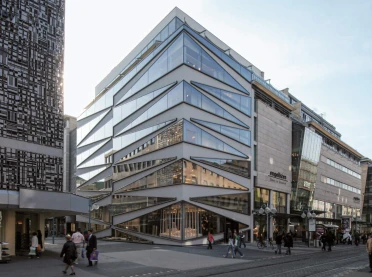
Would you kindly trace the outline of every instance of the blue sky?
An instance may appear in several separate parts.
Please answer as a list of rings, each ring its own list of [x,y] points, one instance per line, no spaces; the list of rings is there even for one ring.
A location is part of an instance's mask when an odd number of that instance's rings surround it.
[[[363,154],[372,159],[372,1],[316,1],[261,1],[241,0],[179,1],[175,0],[139,1],[105,0],[103,5],[101,0],[75,0],[66,2],[65,87],[65,113],[78,116],[86,105],[94,98],[94,87],[152,30],[176,5],[183,10],[207,29],[264,72],[266,77],[278,89],[288,88],[291,93],[316,112],[325,114],[325,119],[335,126],[342,135],[342,139]]]

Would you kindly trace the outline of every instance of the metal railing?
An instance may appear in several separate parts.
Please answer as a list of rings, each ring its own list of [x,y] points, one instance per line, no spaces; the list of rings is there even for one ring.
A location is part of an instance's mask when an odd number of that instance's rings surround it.
[[[261,77],[254,73],[252,75],[252,81],[256,81],[266,88],[268,89],[276,95],[288,103],[290,103],[290,101],[289,97],[284,94],[283,92],[276,89],[269,83],[267,82]]]

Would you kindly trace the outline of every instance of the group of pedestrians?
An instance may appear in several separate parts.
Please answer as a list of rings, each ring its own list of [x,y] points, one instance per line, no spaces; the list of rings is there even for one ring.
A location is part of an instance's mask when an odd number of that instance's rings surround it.
[[[326,247],[328,244],[328,251],[332,251],[332,247],[334,243],[335,239],[335,235],[330,231],[328,231],[321,235],[320,240],[320,241],[322,244],[322,251],[326,251]]]
[[[286,253],[286,255],[291,255],[291,248],[293,248],[293,238],[291,233],[289,233],[285,234],[284,232],[281,234],[277,234],[275,240],[277,247],[275,251],[275,254],[281,254],[281,248],[283,241],[284,243],[284,247],[287,248]]]
[[[76,275],[74,268],[74,264],[78,264],[79,258],[82,257],[82,252],[86,244],[86,256],[88,260],[88,267],[94,266],[90,258],[92,253],[97,249],[97,238],[93,233],[93,229],[89,229],[86,237],[81,233],[81,229],[77,229],[77,230],[72,236],[68,235],[66,237],[66,242],[63,247],[60,256],[64,258],[63,261],[66,265],[65,269],[63,271],[64,274],[68,274],[67,273],[68,268],[71,268],[71,275]]]
[[[231,254],[231,258],[235,258],[236,257],[236,253],[240,253],[239,254],[242,259],[244,256],[244,255],[240,250],[242,244],[244,244],[244,247],[246,247],[244,240],[245,235],[241,232],[238,234],[236,230],[234,230],[234,233],[229,232],[228,235],[228,246],[226,255],[225,255],[222,257],[228,258],[230,252]]]

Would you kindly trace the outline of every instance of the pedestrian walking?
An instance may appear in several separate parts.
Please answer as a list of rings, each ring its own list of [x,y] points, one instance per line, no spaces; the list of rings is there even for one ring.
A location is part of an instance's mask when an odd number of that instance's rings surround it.
[[[234,231],[234,254],[236,257],[236,252],[238,252],[239,253],[241,258],[244,257],[244,254],[240,251],[239,247],[240,237],[237,233],[238,232]]]
[[[291,233],[288,233],[285,238],[285,242],[284,247],[287,247],[286,255],[291,255],[291,249],[293,246],[293,239]]]
[[[38,241],[37,233],[35,232],[33,232],[32,235],[31,243],[31,247],[35,248],[35,254],[38,259],[39,257],[39,252],[37,250],[39,244]],[[29,258],[33,258],[32,254],[31,256],[30,254]]]
[[[77,257],[75,261],[73,262],[76,264],[78,264],[79,258],[82,257],[82,249],[84,249],[85,243],[85,239],[82,233],[80,228],[78,228],[76,232],[72,235],[72,241],[75,245],[77,252]]]
[[[244,242],[245,237],[244,233],[241,231],[240,230],[239,237],[240,235],[239,247],[240,249],[242,244],[243,244],[245,249],[246,247],[245,240]]]
[[[276,241],[277,249],[275,250],[275,254],[281,254],[282,239],[282,235],[281,234],[277,234],[275,239]]]
[[[326,247],[327,239],[325,232],[321,237],[320,240],[322,244],[322,249],[320,250],[325,251],[326,251]]]
[[[43,242],[41,230],[37,230],[37,234],[38,242],[37,252],[39,253],[39,257],[41,257],[41,255],[43,247]]]
[[[207,249],[212,249],[212,243],[214,242],[214,238],[210,231],[209,230],[207,239],[208,241],[208,245]]]
[[[369,237],[366,243],[366,248],[369,258],[370,273],[371,271],[372,273],[372,236],[369,236]]]
[[[360,237],[359,233],[355,233],[355,245],[358,246],[360,241]]]
[[[72,236],[68,235],[66,237],[66,242],[63,247],[60,256],[61,258],[64,257],[63,261],[66,265],[65,269],[62,272],[67,275],[67,271],[70,266],[72,273],[69,275],[76,275],[75,273],[73,264],[77,257],[76,256],[76,248],[75,244],[71,241],[71,237]]]
[[[328,251],[332,251],[333,240],[333,236],[331,232],[329,230],[327,233],[327,237]]]
[[[232,258],[235,258],[234,249],[234,241],[233,236],[230,232],[228,235],[228,246],[226,255],[225,255],[222,257],[228,258],[228,255],[231,250],[231,254]]]
[[[95,235],[93,234],[93,230],[91,229],[89,230],[88,231],[88,235],[86,251],[87,251],[87,258],[89,263],[88,266],[89,267],[93,266],[93,264],[90,258],[91,253],[97,249],[97,239]]]

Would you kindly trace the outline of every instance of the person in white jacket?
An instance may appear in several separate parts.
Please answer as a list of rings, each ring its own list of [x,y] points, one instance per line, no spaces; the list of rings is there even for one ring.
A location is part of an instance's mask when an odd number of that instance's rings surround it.
[[[228,258],[229,251],[231,250],[232,259],[233,258],[235,258],[234,247],[234,239],[232,234],[230,232],[228,235],[228,246],[226,255],[225,255],[222,257]]]
[[[33,232],[32,237],[31,243],[31,247],[34,247],[35,249],[36,257],[39,258],[39,254],[37,250],[38,245],[38,241],[37,234],[36,232]],[[29,256],[29,258],[31,258],[34,256]]]

